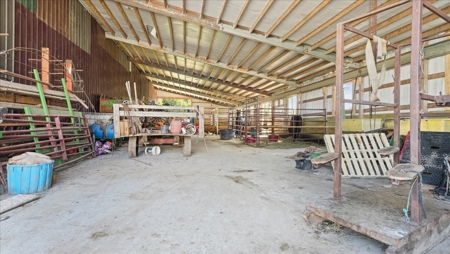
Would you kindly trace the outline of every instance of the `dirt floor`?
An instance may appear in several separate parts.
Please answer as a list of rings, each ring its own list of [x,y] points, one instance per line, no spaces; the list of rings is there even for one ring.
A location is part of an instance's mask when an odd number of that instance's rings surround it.
[[[129,160],[126,147],[122,147],[110,154],[80,163],[73,167],[56,172],[53,187],[42,194],[40,199],[1,215],[0,228],[0,253],[179,253],[383,253],[387,246],[350,230],[331,223],[308,225],[301,216],[306,206],[316,200],[331,198],[333,185],[331,169],[326,167],[308,171],[296,169],[294,160],[285,158],[312,144],[300,142],[285,144],[279,143],[271,147],[259,148],[244,145],[238,140],[222,141],[216,136],[201,140],[193,139],[192,156],[187,158],[182,156],[182,147],[163,146],[160,156],[141,155]],[[390,182],[386,179],[365,180],[359,179],[343,179],[343,195],[362,189],[379,188],[390,188]],[[448,238],[428,253],[449,253],[450,243]]]

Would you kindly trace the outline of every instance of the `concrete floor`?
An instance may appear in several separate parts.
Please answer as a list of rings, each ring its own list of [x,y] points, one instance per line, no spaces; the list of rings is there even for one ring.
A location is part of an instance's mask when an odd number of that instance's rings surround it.
[[[189,253],[383,253],[387,246],[350,230],[332,225],[315,228],[307,225],[302,216],[305,206],[314,200],[330,198],[332,194],[332,171],[326,168],[310,171],[295,170],[295,161],[283,158],[297,152],[308,145],[298,143],[298,148],[282,149],[255,148],[243,145],[238,141],[222,141],[215,137],[209,137],[206,142],[193,140],[192,156],[184,159],[181,147],[163,146],[161,156],[148,156],[142,153],[139,158],[129,159],[124,146],[111,154],[83,162],[73,167],[57,172],[53,187],[42,194],[39,200],[1,215],[0,230],[0,253]],[[364,180],[346,179],[343,186],[344,194],[364,185],[390,185],[386,179],[368,181]],[[429,253],[449,253],[450,241],[446,240]]]

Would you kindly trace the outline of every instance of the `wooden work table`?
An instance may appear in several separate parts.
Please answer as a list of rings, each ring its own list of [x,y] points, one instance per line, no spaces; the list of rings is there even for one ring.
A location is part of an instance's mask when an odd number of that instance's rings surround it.
[[[179,142],[184,145],[183,146],[183,156],[188,158],[191,154],[191,145],[192,135],[176,134],[164,134],[156,133],[158,134],[146,133],[140,133],[142,134],[138,134],[130,136],[129,135],[128,148],[128,152],[129,158],[133,158],[138,156],[139,148],[138,141],[139,137],[145,137],[143,136],[150,137],[165,136],[178,137],[180,138]]]

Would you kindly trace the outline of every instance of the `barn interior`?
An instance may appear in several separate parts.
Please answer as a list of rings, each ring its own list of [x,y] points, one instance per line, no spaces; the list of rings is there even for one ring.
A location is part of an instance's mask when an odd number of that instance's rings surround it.
[[[450,2],[433,0],[120,0],[2,0],[0,6],[0,253],[100,252],[112,253],[448,253],[450,249],[450,110]]]

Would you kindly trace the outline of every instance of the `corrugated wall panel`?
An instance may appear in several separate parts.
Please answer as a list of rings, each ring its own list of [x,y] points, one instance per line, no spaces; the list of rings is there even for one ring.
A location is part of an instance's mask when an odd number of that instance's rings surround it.
[[[53,28],[28,9],[18,2],[15,2],[16,13],[15,20],[15,46],[38,50],[44,47],[50,48],[50,55],[62,60],[71,59],[77,69],[84,70],[80,73],[84,82],[84,89],[92,102],[98,110],[100,94],[115,98],[126,98],[127,94],[124,84],[129,79],[131,83],[136,82],[139,88],[138,93],[138,97],[148,96],[148,83],[140,74],[138,69],[133,65],[129,73],[129,66],[123,61],[124,57],[123,54],[112,41],[105,39],[103,30],[94,19],[90,16],[90,34],[85,37],[80,36],[80,41],[90,38],[88,43],[91,44],[91,54],[88,53],[65,36]],[[29,61],[30,58],[36,58],[36,54],[28,51],[18,51],[15,56],[15,61],[22,64],[15,64],[15,72],[22,75],[31,76],[30,72],[35,68],[40,69],[40,62],[34,61]],[[66,2],[68,7],[70,0],[63,0],[59,1],[41,1],[48,2],[48,8],[53,11],[56,6],[61,6],[61,2]],[[50,82],[56,84],[60,76],[50,76]],[[16,79],[16,82],[27,84],[31,84],[31,82]],[[55,2],[59,2],[58,4],[51,6]],[[44,15],[43,18],[50,19]]]
[[[0,33],[7,33],[9,36],[0,36],[0,51],[6,50],[12,48],[14,44],[14,22],[15,8],[15,4],[13,0],[2,1],[0,0]],[[13,71],[14,67],[13,68],[14,64],[13,60],[14,56],[14,52],[10,52],[7,58],[0,58],[0,69],[4,69],[6,70]],[[0,73],[0,79],[5,79],[10,80],[10,78]]]

